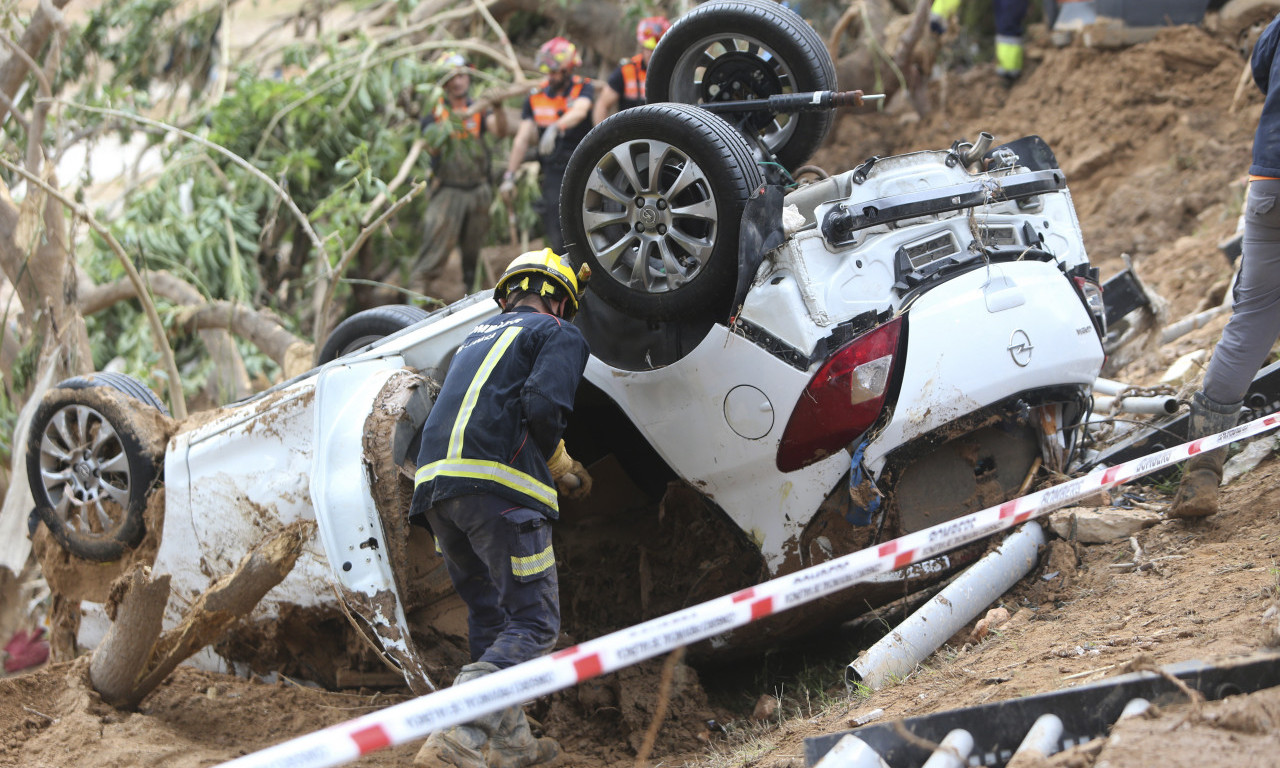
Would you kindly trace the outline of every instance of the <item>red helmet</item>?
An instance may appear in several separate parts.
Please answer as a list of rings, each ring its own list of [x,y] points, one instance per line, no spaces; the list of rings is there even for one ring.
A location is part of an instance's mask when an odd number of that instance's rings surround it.
[[[644,48],[648,50],[653,50],[661,38],[670,27],[670,23],[665,17],[659,16],[645,17],[637,24],[636,33],[637,42]]]
[[[544,43],[539,49],[535,61],[536,69],[545,74],[557,71],[573,69],[581,64],[581,59],[577,52],[576,46],[563,37],[556,37]]]

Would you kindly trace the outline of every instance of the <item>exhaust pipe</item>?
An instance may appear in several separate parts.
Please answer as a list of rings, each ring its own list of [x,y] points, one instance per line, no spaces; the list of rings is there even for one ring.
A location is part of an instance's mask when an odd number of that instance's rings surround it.
[[[982,558],[891,632],[849,664],[846,673],[846,683],[862,683],[876,691],[892,678],[902,678],[913,670],[920,661],[928,656],[1032,570],[1037,561],[1039,548],[1045,543],[1044,534],[1039,524],[1031,521],[1005,539],[998,549]]]
[[[961,148],[958,154],[962,164],[967,167],[974,164],[983,157],[990,148],[994,139],[993,135],[984,131],[979,134],[977,142],[965,148]]]

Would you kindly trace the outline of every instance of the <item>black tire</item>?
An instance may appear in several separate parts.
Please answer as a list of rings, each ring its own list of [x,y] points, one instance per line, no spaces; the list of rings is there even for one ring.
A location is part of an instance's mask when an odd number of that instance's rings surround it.
[[[617,309],[639,318],[659,320],[685,319],[704,315],[709,308],[727,304],[735,284],[740,223],[745,202],[762,184],[759,168],[743,138],[725,120],[696,107],[671,103],[647,105],[619,112],[594,127],[576,149],[568,164],[561,195],[561,219],[568,250],[575,267],[587,263],[594,273],[588,288]],[[662,164],[656,182],[650,179],[649,157],[657,152]]]
[[[27,447],[28,480],[35,504],[35,515],[44,522],[60,545],[76,557],[102,562],[118,559],[141,542],[146,532],[145,515],[148,495],[162,464],[166,435],[139,402],[168,414],[153,393],[139,382],[122,374],[98,374],[65,380],[45,395],[31,423]]]
[[[318,359],[320,365],[349,354],[383,338],[409,327],[427,317],[429,313],[424,309],[410,305],[385,305],[361,311],[345,319],[335,327],[325,342]]]
[[[660,41],[651,58],[646,77],[647,97],[650,103],[666,101],[694,104],[763,98],[778,94],[837,89],[834,65],[821,38],[798,14],[770,0],[710,0],[678,19]],[[803,165],[823,142],[834,120],[832,110],[783,114],[753,113],[742,129],[760,140],[776,157],[777,162],[790,171]]]
[[[56,387],[66,389],[84,389],[101,386],[109,387],[155,408],[167,416],[171,414],[158,396],[145,384],[129,375],[109,371],[99,372],[67,379],[59,383]]]

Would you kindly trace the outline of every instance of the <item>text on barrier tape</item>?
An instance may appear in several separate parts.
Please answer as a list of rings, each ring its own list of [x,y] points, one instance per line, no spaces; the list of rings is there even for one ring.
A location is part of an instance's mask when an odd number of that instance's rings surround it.
[[[228,768],[318,768],[346,763],[372,751],[424,737],[433,731],[471,721],[477,717],[573,686],[586,679],[611,672],[847,588],[875,574],[892,571],[986,537],[1106,489],[1182,461],[1186,458],[1280,426],[1280,415],[1269,415],[1233,428],[1112,467],[822,563],[748,588],[459,685],[445,689],[294,739],[224,764]]]

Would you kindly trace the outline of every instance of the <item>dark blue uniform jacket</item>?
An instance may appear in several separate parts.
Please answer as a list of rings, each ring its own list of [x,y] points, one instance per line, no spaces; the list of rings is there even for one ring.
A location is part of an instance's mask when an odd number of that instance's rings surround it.
[[[558,518],[557,493],[546,464],[563,433],[589,354],[586,341],[577,327],[557,317],[520,306],[479,324],[464,341],[453,359],[443,385],[424,426],[410,516],[419,515],[444,499],[473,494],[492,494],[540,512],[552,519]]]
[[[1255,135],[1252,162],[1249,171],[1251,175],[1280,178],[1280,58],[1276,55],[1280,42],[1280,16],[1277,16],[1264,31],[1255,46],[1251,60],[1253,79],[1265,96],[1263,109]]]

